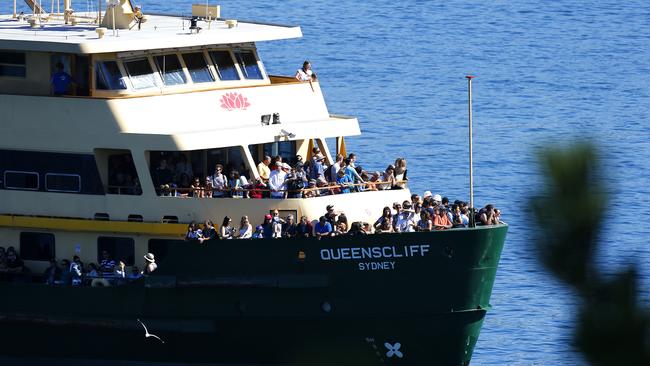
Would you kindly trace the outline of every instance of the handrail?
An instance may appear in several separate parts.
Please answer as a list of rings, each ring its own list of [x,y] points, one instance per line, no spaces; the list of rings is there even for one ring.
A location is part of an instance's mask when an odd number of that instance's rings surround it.
[[[326,186],[309,188],[273,190],[268,188],[243,187],[231,188],[207,188],[203,187],[195,188],[189,188],[173,187],[165,185],[156,188],[157,191],[174,192],[175,197],[177,192],[182,194],[187,193],[200,192],[204,194],[208,192],[214,192],[235,193],[240,192],[244,193],[255,192],[295,193],[302,192],[310,192],[327,190],[332,191],[337,189],[341,189],[357,187],[366,187],[369,185],[382,186],[390,183],[381,181],[373,182],[369,182],[358,183],[342,184],[342,185],[330,183]],[[122,186],[108,185],[106,190],[114,189],[118,191],[118,194],[127,194],[120,191],[124,190],[141,191],[141,187],[129,186]],[[377,187],[377,189],[366,189],[361,191],[380,191],[393,189],[392,187],[388,188],[381,188]],[[398,184],[408,184],[408,180],[394,181]],[[142,193],[129,194],[132,195],[139,195]],[[344,194],[340,192],[332,194]],[[203,198],[213,198],[211,196]],[[312,198],[310,197],[301,197],[304,198]]]

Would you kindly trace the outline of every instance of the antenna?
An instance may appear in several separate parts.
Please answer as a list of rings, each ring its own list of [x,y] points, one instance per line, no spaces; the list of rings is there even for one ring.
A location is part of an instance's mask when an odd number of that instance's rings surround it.
[[[473,151],[472,128],[473,123],[472,118],[472,80],[475,76],[467,75],[466,77],[468,81],[468,113],[469,135],[469,180],[470,198],[469,207],[470,211],[469,224],[470,227],[475,227],[475,222],[473,192]]]

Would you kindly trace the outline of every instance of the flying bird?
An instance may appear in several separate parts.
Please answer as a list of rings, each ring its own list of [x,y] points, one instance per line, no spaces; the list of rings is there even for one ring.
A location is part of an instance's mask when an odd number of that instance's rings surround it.
[[[147,328],[143,322],[138,319],[137,320],[143,327],[145,331],[145,338],[152,337],[157,339],[162,343],[164,344],[165,342],[159,337],[153,334],[151,334],[149,333]]]

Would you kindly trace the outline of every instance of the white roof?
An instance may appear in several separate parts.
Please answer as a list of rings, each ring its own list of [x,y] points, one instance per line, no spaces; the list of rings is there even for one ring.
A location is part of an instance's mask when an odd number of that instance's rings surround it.
[[[26,20],[19,21],[13,20],[11,15],[0,15],[0,50],[41,51],[89,54],[186,47],[223,44],[231,44],[303,37],[300,27],[239,21],[236,27],[229,29],[223,20],[207,23],[199,20],[198,26],[203,29],[197,34],[190,34],[189,20],[174,16],[160,15],[148,15],[148,21],[142,24],[142,30],[138,31],[136,26],[133,30],[119,30],[117,36],[113,36],[113,32],[110,28],[101,40],[95,30],[97,25],[80,23],[75,26],[65,25],[59,20],[52,20],[42,23],[42,27],[31,28]]]

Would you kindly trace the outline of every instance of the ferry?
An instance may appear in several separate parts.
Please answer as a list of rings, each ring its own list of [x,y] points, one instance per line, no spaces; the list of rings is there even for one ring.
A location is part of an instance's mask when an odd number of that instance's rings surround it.
[[[345,137],[361,135],[357,118],[329,113],[318,78],[302,81],[291,75],[270,75],[260,57],[256,43],[302,37],[301,27],[224,18],[218,5],[205,3],[178,10],[179,15],[149,14],[128,0],[78,2],[25,0],[33,12],[0,15],[0,247],[12,247],[22,260],[22,272],[0,272],[0,356],[52,360],[123,361],[195,364],[355,365],[469,365],[486,314],[508,226],[504,222],[444,230],[323,237],[267,238],[244,240],[186,240],[189,224],[231,217],[236,225],[245,214],[254,226],[272,212],[317,220],[330,207],[346,214],[349,222],[374,223],[386,205],[412,199],[406,181],[400,189],[356,189],[351,193],[287,198],[244,198],[235,194],[204,198],[193,197],[187,186],[160,184],[172,165],[185,176],[210,177],[217,164],[246,174],[251,181],[263,178],[257,168],[266,155],[279,156],[293,166],[300,155],[308,165],[316,153],[331,167],[337,154],[345,155]],[[87,265],[109,257],[124,262],[126,273],[138,272],[154,261],[158,268],[130,281],[83,278],[81,285],[47,283],[44,274],[52,264],[75,257]]]

